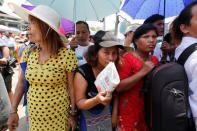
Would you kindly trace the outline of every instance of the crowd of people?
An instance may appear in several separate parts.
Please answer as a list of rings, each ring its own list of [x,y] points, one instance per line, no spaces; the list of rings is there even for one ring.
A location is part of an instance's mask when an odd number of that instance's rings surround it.
[[[3,96],[1,102],[1,106],[2,106],[1,110],[2,112],[0,113],[2,118],[0,124],[0,129],[6,129],[7,127],[5,121],[7,121],[10,108],[10,103],[11,105],[13,101],[12,82],[12,77],[14,73],[13,67],[14,69],[17,65],[17,63],[20,63],[20,58],[22,57],[22,53],[25,49],[29,40],[28,41],[28,36],[27,32],[23,32],[19,33],[6,31],[4,32],[0,32],[0,72],[1,78],[0,76],[1,82],[1,96]],[[2,89],[5,88],[6,90]]]
[[[19,125],[18,106],[24,95],[24,104],[26,108],[26,123],[29,131],[41,130],[52,131],[56,130],[59,131],[79,130],[84,131],[110,131],[114,130],[123,131],[150,131],[150,125],[147,125],[145,118],[144,103],[144,95],[139,95],[140,91],[143,86],[145,76],[156,66],[176,61],[184,50],[189,46],[197,42],[197,1],[193,3],[183,9],[183,10],[172,23],[169,31],[164,37],[164,16],[155,14],[146,19],[142,25],[136,28],[129,26],[125,32],[125,39],[124,43],[119,43],[116,37],[112,32],[100,30],[90,37],[90,32],[88,24],[84,21],[80,21],[76,22],[76,32],[69,41],[58,29],[60,17],[54,10],[47,6],[40,5],[29,11],[21,7],[16,4],[10,3],[9,6],[15,13],[25,20],[28,20],[29,24],[27,30],[28,34],[23,46],[22,45],[17,55],[21,56],[19,74],[14,97],[11,91],[11,87],[7,86],[3,73],[3,68],[1,68],[0,85],[0,92],[6,101],[0,101],[0,107],[4,104],[4,117],[0,119],[0,130],[6,130],[7,127],[11,131],[16,130]],[[196,87],[197,83],[197,51],[194,51],[185,63],[184,67],[188,78],[189,86],[189,96],[188,96],[190,107],[190,112],[193,116],[194,124],[197,127]],[[112,61],[115,65],[119,74],[120,82],[113,92],[99,92],[94,83],[97,77],[108,64]],[[7,57],[14,57],[13,53],[16,48],[16,43],[15,46],[1,46],[0,57],[1,55],[0,63],[6,65],[8,62]],[[12,37],[11,32],[3,37]],[[4,89],[7,89],[8,95],[4,93]],[[47,9],[48,16],[44,13]],[[6,39],[2,37],[1,41]]]

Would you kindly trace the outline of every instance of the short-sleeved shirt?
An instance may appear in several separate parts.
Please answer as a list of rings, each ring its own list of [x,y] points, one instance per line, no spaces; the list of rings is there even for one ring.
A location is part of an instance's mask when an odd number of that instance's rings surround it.
[[[27,66],[25,74],[26,79],[29,83],[29,87],[27,95],[27,102],[29,117],[29,131],[41,130],[45,130],[49,131],[60,130],[58,131],[68,130],[68,118],[70,101],[69,100],[69,96],[67,88],[67,72],[72,72],[76,69],[78,65],[77,63],[77,59],[74,52],[70,49],[62,47],[58,50],[58,53],[56,57],[50,57],[43,65],[39,64],[39,50],[32,50],[30,55],[28,56],[29,51],[31,46],[27,46],[29,47],[23,52],[23,58],[24,62],[27,61]]]

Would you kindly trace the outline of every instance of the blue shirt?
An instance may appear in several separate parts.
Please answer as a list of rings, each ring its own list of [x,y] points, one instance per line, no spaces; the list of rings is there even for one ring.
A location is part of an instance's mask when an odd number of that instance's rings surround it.
[[[2,51],[0,48],[0,59],[3,58]]]

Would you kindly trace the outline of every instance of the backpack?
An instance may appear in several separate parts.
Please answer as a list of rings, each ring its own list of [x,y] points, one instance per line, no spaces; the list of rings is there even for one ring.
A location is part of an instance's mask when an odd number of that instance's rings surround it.
[[[195,130],[195,126],[193,122],[192,117],[188,118],[189,114],[188,115],[188,110],[190,109],[189,105],[188,96],[188,90],[189,88],[187,75],[184,68],[184,65],[188,57],[196,50],[197,50],[197,43],[190,45],[187,49],[186,48],[183,52],[179,57],[177,62],[172,62],[162,65],[156,67],[150,72],[149,72],[145,78],[144,85],[140,92],[140,93],[144,93],[144,98],[145,118],[148,126],[151,130],[152,131],[191,131]]]

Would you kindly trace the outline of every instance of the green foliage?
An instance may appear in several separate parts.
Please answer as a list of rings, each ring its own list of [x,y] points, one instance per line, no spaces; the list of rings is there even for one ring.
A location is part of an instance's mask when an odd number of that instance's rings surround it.
[[[90,27],[91,32],[92,31],[96,31],[95,27]]]
[[[100,27],[96,27],[97,32],[98,30],[102,30],[102,28]]]
[[[4,2],[4,0],[0,0],[0,6],[2,6]]]
[[[93,31],[97,31],[103,29],[100,27],[90,27],[90,30]]]

